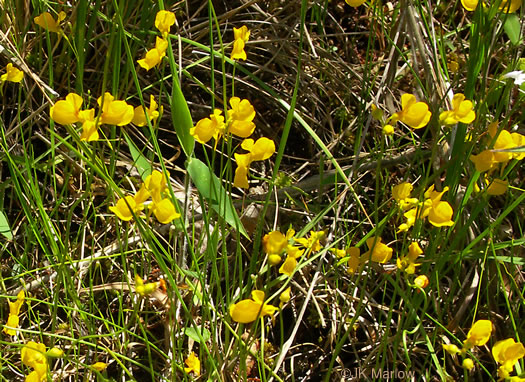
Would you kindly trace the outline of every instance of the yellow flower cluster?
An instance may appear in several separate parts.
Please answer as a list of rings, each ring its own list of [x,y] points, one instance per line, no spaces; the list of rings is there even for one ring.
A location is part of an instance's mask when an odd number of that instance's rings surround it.
[[[58,358],[63,356],[63,351],[60,349],[55,347],[46,352],[46,345],[41,343],[37,343],[33,341],[29,341],[21,350],[21,358],[23,364],[34,369],[25,379],[26,382],[39,382],[46,381],[49,366],[48,363],[48,357]]]
[[[227,111],[228,119],[226,122],[221,110],[215,109],[209,118],[204,118],[198,121],[196,125],[190,130],[190,134],[200,143],[206,143],[213,138],[217,141],[223,136],[229,133],[242,138],[247,138],[252,134],[255,128],[255,124],[253,123],[256,113],[254,108],[251,104],[249,100],[245,99],[242,100],[238,97],[232,97],[229,102],[232,108]]]
[[[286,253],[287,258],[279,270],[279,272],[291,277],[297,265],[297,259],[301,257],[305,252],[319,251],[322,247],[321,242],[326,234],[322,231],[311,231],[308,238],[294,238],[295,232],[293,229],[289,229],[285,235],[278,231],[273,231],[265,235],[262,242],[264,250],[268,256],[268,261],[270,265],[278,265],[282,260],[281,254]],[[233,321],[241,323],[251,323],[260,317],[271,316],[278,310],[282,308],[291,298],[291,287],[289,287],[280,294],[279,298],[280,302],[279,307],[274,306],[265,302],[265,293],[260,290],[253,290],[251,294],[252,298],[243,300],[231,305],[229,311]],[[296,243],[300,245],[293,245]]]
[[[285,252],[287,256],[279,270],[280,273],[291,276],[297,266],[297,260],[306,252],[308,256],[311,252],[316,252],[322,249],[322,242],[325,237],[325,231],[311,231],[308,238],[296,238],[294,229],[289,229],[285,235],[278,231],[273,231],[267,234],[263,238],[263,247],[267,255],[270,265],[278,265],[282,260],[281,255]],[[294,245],[296,243],[299,245]]]
[[[253,121],[256,115],[255,109],[249,100],[236,97],[232,97],[229,101],[231,108],[227,112],[228,118],[226,122],[221,110],[215,109],[209,118],[204,118],[198,121],[194,127],[190,129],[190,133],[199,143],[206,143],[213,138],[216,146],[221,137],[231,134],[243,138],[247,138],[252,134],[256,127]],[[252,162],[265,160],[271,157],[275,152],[275,145],[273,141],[263,136],[256,141],[252,139],[244,139],[240,147],[249,152],[245,154],[239,154],[235,153],[235,158],[238,166],[235,172],[235,176],[233,186],[243,188],[249,188],[248,177],[249,168]]]
[[[391,258],[393,253],[393,249],[387,245],[383,243],[381,237],[372,237],[365,240],[369,250],[361,255],[361,250],[357,247],[350,247],[345,250],[337,249],[331,249],[331,251],[335,253],[337,257],[344,258],[348,258],[347,265],[348,266],[347,271],[349,274],[353,274],[359,271],[364,264],[368,261],[378,262],[383,264],[388,262]]]
[[[398,227],[398,233],[406,231],[415,224],[417,219],[423,219],[428,217],[429,222],[436,227],[451,226],[455,223],[452,220],[453,210],[449,203],[441,200],[444,193],[449,190],[447,186],[440,192],[434,191],[434,185],[430,186],[424,194],[424,201],[422,202],[415,198],[410,197],[413,187],[410,183],[404,182],[393,188],[392,195],[402,210],[407,210],[404,214],[406,221]]]
[[[361,250],[357,247],[350,247],[345,250],[337,249],[330,249],[340,258],[347,259],[347,273],[352,274],[359,272],[367,261],[377,262],[383,264],[389,262],[393,254],[393,249],[386,244],[382,243],[382,239],[376,236],[367,239],[366,243],[369,250],[361,255]],[[421,265],[415,262],[419,256],[424,253],[418,243],[414,242],[409,247],[408,254],[398,257],[396,261],[397,268],[409,275],[414,274],[417,266]],[[414,280],[414,284],[423,289],[427,287],[429,283],[428,277],[424,275],[419,275]]]
[[[166,178],[164,174],[155,169],[146,179],[135,196],[127,196],[119,200],[115,206],[108,208],[123,221],[130,221],[134,215],[139,215],[145,206],[145,203],[151,195],[152,201],[148,206],[150,210],[161,224],[166,224],[180,217],[169,197],[164,195],[168,189]]]
[[[519,360],[525,356],[525,348],[522,343],[516,341],[512,338],[507,339],[496,342],[492,348],[492,354],[496,362],[501,365],[498,369],[499,381],[509,378],[515,381],[517,377],[510,377],[510,373],[514,371],[514,366]],[[445,351],[453,356],[457,354],[465,355],[468,350],[475,346],[482,346],[486,344],[490,338],[493,328],[492,324],[490,320],[479,320],[474,323],[469,331],[461,349],[456,344],[446,344],[442,345],[444,351]],[[467,357],[463,362],[464,367],[470,370],[474,367],[473,362]]]
[[[416,97],[412,94],[405,93],[401,97],[401,103],[402,109],[394,114],[384,121],[383,112],[374,104],[371,105],[371,113],[374,118],[382,123],[382,130],[384,135],[394,135],[394,126],[398,121],[403,123],[413,129],[420,129],[426,126],[430,121],[432,114],[427,104],[421,101],[417,101]],[[467,124],[473,122],[476,116],[473,107],[473,103],[465,98],[464,94],[458,93],[452,98],[452,110],[443,111],[440,115],[440,121],[446,125],[456,124],[460,122]]]
[[[19,316],[20,310],[25,300],[25,293],[23,290],[18,293],[17,298],[15,302],[8,301],[9,307],[9,314],[8,319],[6,325],[3,330],[5,334],[12,336],[16,334],[16,328],[18,328],[20,319]]]
[[[245,50],[244,50],[246,42],[249,40],[250,32],[244,24],[241,28],[233,28],[234,34],[234,43],[233,48],[231,54],[231,59],[233,60],[237,59],[246,60],[247,56]]]
[[[97,102],[101,110],[101,114],[99,118],[95,118],[95,109],[91,109],[81,110],[83,101],[82,97],[75,93],[69,93],[64,100],[59,100],[51,107],[50,112],[51,119],[60,124],[65,125],[73,124],[79,122],[82,124],[82,129],[81,140],[92,141],[99,139],[98,126],[101,124],[108,124],[122,126],[130,123],[134,115],[133,107],[129,105],[124,101],[117,100],[107,91],[103,97],[98,97]]]
[[[511,159],[520,160],[525,159],[525,152],[518,152],[506,151],[519,147],[525,146],[525,136],[518,133],[511,133],[506,130],[502,130],[498,133],[497,123],[492,123],[487,130],[493,144],[492,149],[487,149],[476,155],[471,155],[470,159],[475,165],[476,170],[480,172],[488,172],[483,179],[488,186],[485,191],[490,195],[500,195],[505,193],[508,187],[508,181],[497,178],[490,180],[489,176],[500,168],[500,174]]]
[[[50,117],[57,123],[64,125],[70,125],[78,122],[82,124],[82,133],[80,137],[82,141],[94,141],[99,139],[98,125],[105,124],[123,126],[133,122],[138,126],[142,126],[146,124],[146,116],[144,108],[141,105],[135,108],[124,101],[115,99],[109,92],[106,92],[103,97],[98,97],[97,102],[100,108],[100,116],[96,117],[94,108],[81,110],[83,102],[82,97],[75,93],[69,93],[64,100],[59,100],[50,109]],[[152,95],[150,101],[150,107],[147,111],[150,120],[154,121],[159,117],[158,106]]]
[[[167,40],[171,26],[175,23],[175,14],[169,11],[162,10],[157,13],[155,21],[155,26],[161,33],[163,37],[156,37],[156,41],[155,48],[148,50],[144,58],[137,61],[140,66],[148,71],[159,64],[165,56],[169,44]]]

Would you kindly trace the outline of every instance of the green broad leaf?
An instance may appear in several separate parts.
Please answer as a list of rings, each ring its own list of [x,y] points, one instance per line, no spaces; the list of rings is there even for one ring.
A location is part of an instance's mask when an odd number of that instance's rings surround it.
[[[0,233],[5,236],[8,240],[12,240],[13,236],[9,226],[9,224],[5,215],[1,210],[0,212]]]
[[[205,343],[210,339],[211,335],[209,330],[200,326],[196,327],[198,328],[190,327],[185,328],[184,332],[189,338],[193,339],[196,343],[201,343],[201,338],[204,343]]]
[[[194,138],[190,134],[190,130],[193,126],[192,118],[187,103],[176,79],[178,77],[174,74],[173,88],[170,102],[172,121],[178,139],[186,156],[189,157],[193,152],[195,142]]]
[[[213,209],[229,224],[247,238],[249,238],[235,209],[231,198],[223,187],[219,178],[201,161],[195,158],[190,158],[187,162],[186,168],[193,182],[200,193],[210,204]]]
[[[514,13],[507,15],[504,25],[504,30],[513,45],[518,45],[520,42],[520,31],[521,25],[519,17]]]
[[[152,173],[152,166],[150,162],[142,153],[136,146],[126,133],[124,133],[125,139],[129,147],[134,163],[134,164],[143,180]]]

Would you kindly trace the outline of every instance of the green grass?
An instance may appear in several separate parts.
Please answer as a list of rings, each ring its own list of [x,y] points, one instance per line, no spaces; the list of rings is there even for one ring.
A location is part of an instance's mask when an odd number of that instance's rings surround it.
[[[498,366],[490,351],[496,342],[510,337],[520,342],[524,329],[523,236],[524,193],[522,161],[513,159],[490,174],[510,181],[504,195],[488,196],[483,176],[468,157],[494,147],[487,128],[496,121],[499,129],[524,134],[523,89],[501,76],[509,71],[523,69],[520,26],[521,8],[514,14],[500,13],[496,4],[467,13],[459,1],[376,3],[352,8],[341,1],[261,2],[173,2],[82,0],[70,5],[38,1],[30,3],[6,0],[0,4],[0,76],[9,62],[25,73],[22,83],[4,82],[0,96],[0,328],[5,326],[18,291],[26,291],[17,335],[0,337],[0,381],[21,381],[34,369],[22,363],[21,348],[31,340],[64,350],[62,358],[49,358],[48,380],[81,381],[161,381],[196,380],[223,381],[311,381],[400,379],[498,381]],[[251,163],[249,191],[233,187],[236,153],[245,153],[237,136],[203,145],[193,139],[189,129],[216,109],[224,110],[233,95],[250,100],[256,111],[254,139],[268,136],[278,148],[270,159]],[[83,97],[83,108],[98,107],[96,99],[106,91],[133,106],[148,105],[152,94],[163,109],[160,118],[141,127],[101,125],[99,141],[80,141],[80,124],[62,125],[51,120],[49,108],[72,91]],[[153,170],[169,173],[168,196],[182,216],[169,224],[160,224],[151,214],[124,222],[109,210],[122,196],[133,195]],[[396,229],[405,220],[392,196],[392,187],[405,181],[413,184],[412,196],[422,201],[427,188],[449,189],[441,199],[453,206],[453,226],[437,228],[421,218],[405,233]],[[312,230],[326,233],[319,250],[307,249],[289,278],[268,262],[262,237],[275,229],[283,233],[293,227],[296,238],[309,238]],[[279,295],[290,286],[292,298],[274,315],[246,324],[236,323],[229,314],[230,305],[249,298],[252,290],[264,290],[268,304],[279,306]],[[382,135],[382,124],[400,109],[403,92],[427,103],[433,115],[427,127],[415,130],[398,121],[393,136]],[[175,12],[177,23],[172,26],[166,58],[149,72],[136,64],[156,42],[155,15],[160,8]],[[488,344],[470,349],[466,356],[446,354],[441,345],[451,343],[461,347],[474,321],[488,319],[494,327]],[[451,105],[450,91],[473,101],[476,118],[472,123],[442,126],[438,116]],[[61,10],[67,13],[61,37],[36,25],[32,19],[46,10],[54,16]],[[410,243],[418,242],[423,250],[415,275],[408,275],[396,267],[396,259],[407,254]],[[244,25],[252,32],[246,45],[247,61],[232,60],[233,28]],[[376,237],[393,249],[393,256],[385,265],[369,260],[367,239]],[[349,254],[338,258],[333,250],[359,246],[364,262],[356,273],[347,273]],[[148,282],[164,280],[166,286],[145,297],[136,292],[135,274]],[[201,360],[201,377],[183,370],[191,351]],[[416,275],[427,275],[430,284],[422,290],[413,284]],[[372,117],[372,103],[384,111],[383,122]],[[464,357],[473,358],[475,366],[470,372],[462,367]],[[109,365],[102,373],[91,367],[98,361]],[[524,364],[520,359],[511,375],[521,375]]]

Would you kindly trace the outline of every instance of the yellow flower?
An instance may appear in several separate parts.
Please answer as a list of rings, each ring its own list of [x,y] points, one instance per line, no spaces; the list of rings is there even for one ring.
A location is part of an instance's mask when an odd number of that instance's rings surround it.
[[[228,110],[228,117],[230,121],[228,132],[242,138],[246,138],[252,134],[255,128],[255,124],[252,122],[255,117],[256,113],[249,100],[245,99],[242,100],[237,97],[232,97],[229,102],[232,108],[231,110]]]
[[[442,192],[438,192],[434,190],[434,185],[428,188],[424,195],[425,199],[423,203],[419,203],[416,199],[405,199],[403,207],[407,206],[409,207],[417,205],[404,213],[406,221],[398,227],[398,233],[406,231],[415,224],[417,218],[424,218],[428,217],[429,222],[436,227],[451,226],[455,223],[452,220],[453,210],[449,203],[441,200],[442,195],[449,189],[446,186]],[[394,197],[399,197],[407,195],[409,187],[402,184],[398,186],[407,187],[404,191],[402,187],[393,191]]]
[[[502,150],[511,149],[516,147],[516,143],[513,137],[509,131],[502,130],[497,137],[493,147],[495,151],[496,150]],[[503,163],[507,162],[513,158],[513,153],[509,152],[502,152],[494,151],[494,160],[497,162]]]
[[[157,36],[156,40],[156,44],[155,48],[149,50],[143,59],[136,61],[140,66],[148,71],[152,68],[159,64],[162,60],[162,59],[166,54],[166,50],[168,46],[168,41]]]
[[[403,182],[403,183],[397,185],[393,187],[392,191],[392,195],[394,199],[398,202],[399,202],[406,199],[410,197],[413,188],[412,184],[411,184],[407,182]]]
[[[412,242],[409,247],[409,251],[408,258],[412,261],[416,261],[416,260],[419,256],[423,254],[423,252],[418,243],[416,242]]]
[[[1,84],[6,81],[13,82],[17,83],[22,81],[24,74],[22,71],[16,68],[10,63],[8,63],[6,67],[6,73],[4,74],[0,77],[0,84]]]
[[[16,334],[16,328],[18,328],[19,322],[19,315],[21,307],[25,300],[25,293],[23,290],[18,293],[16,301],[12,302],[8,300],[9,308],[9,314],[8,319],[6,325],[3,330],[5,334],[12,336]]]
[[[370,259],[375,262],[381,263],[385,263],[389,261],[392,257],[393,249],[389,247],[385,244],[381,243],[381,237],[373,237],[366,240],[367,245],[370,250],[363,254],[363,259]]]
[[[342,258],[346,256],[347,255],[347,251],[345,249],[331,248],[330,247],[329,251],[335,254],[337,257]]]
[[[212,113],[209,118],[204,118],[198,121],[194,127],[190,129],[190,134],[199,142],[204,144],[208,142],[211,138],[215,138],[216,142],[223,135],[225,130],[226,126],[224,122],[224,116],[221,115],[222,111],[218,109],[214,109],[213,115]]]
[[[86,109],[88,110],[83,110],[79,112],[79,121],[82,122],[82,133],[80,137],[81,141],[94,141],[99,139],[98,126],[95,116],[95,109]]]
[[[291,277],[297,265],[297,259],[293,256],[288,255],[279,270],[279,273],[287,275],[287,276]]]
[[[441,201],[441,198],[444,193],[448,191],[449,187],[445,187],[442,192],[434,191],[434,184],[425,192],[425,197],[426,199],[424,203],[425,207],[422,214],[422,218],[428,216],[428,219],[431,224],[437,227],[447,226],[451,226],[455,223],[451,219],[453,214],[453,210],[448,202]]]
[[[243,25],[241,28],[234,28],[234,44],[231,55],[231,59],[239,59],[246,60],[247,58],[246,52],[244,51],[245,43],[249,40],[250,32],[247,27]]]
[[[414,274],[417,266],[419,266],[422,264],[416,264],[415,261],[423,252],[418,243],[414,242],[409,245],[409,251],[408,255],[404,256],[398,258],[396,262],[398,268],[408,274]]]
[[[142,204],[150,197],[150,193],[148,189],[147,190],[146,185],[147,184],[143,183],[137,192],[134,196],[134,200],[136,204]],[[158,170],[154,170],[154,172],[156,171]]]
[[[443,350],[453,356],[457,354],[460,350],[457,345],[452,344],[446,345],[448,344],[443,344],[445,345],[442,345]]]
[[[371,104],[371,114],[374,119],[381,122],[383,119],[384,112],[376,105],[375,104]]]
[[[166,198],[156,202],[154,201],[152,205],[152,210],[155,216],[160,223],[165,224],[169,223],[175,219],[179,218],[180,216],[170,199]]]
[[[515,144],[515,147],[525,146],[525,136],[521,134],[517,133],[513,132],[515,133],[511,133],[511,137]],[[516,153],[512,153],[513,159],[521,160],[525,158],[525,152],[514,152]]]
[[[348,265],[347,272],[351,274],[356,273],[359,268],[361,264],[360,249],[356,247],[349,247],[346,252],[349,257],[347,264]]]
[[[66,12],[62,11],[58,13],[56,22],[53,17],[49,12],[45,12],[34,18],[34,22],[41,27],[48,30],[48,31],[61,34],[63,32],[60,26],[61,21],[66,18]]]
[[[141,105],[134,108],[134,115],[132,121],[132,123],[138,126],[144,126],[147,124],[146,113],[146,109]],[[150,106],[147,110],[148,117],[153,124],[159,116],[159,112],[157,111],[158,105],[155,100],[153,95],[150,95]]]
[[[108,364],[103,362],[97,362],[91,365],[91,367],[97,371],[100,372],[104,371],[108,366]]]
[[[54,106],[50,107],[50,114],[51,118],[57,123],[64,125],[72,124],[81,121],[80,111],[83,101],[82,97],[74,93],[69,93],[64,100],[57,101]]]
[[[54,358],[59,358],[63,357],[64,353],[65,352],[61,349],[57,347],[54,347],[50,349],[46,352],[47,357]]]
[[[251,161],[260,161],[265,160],[271,157],[275,152],[275,145],[273,141],[265,137],[263,137],[254,142],[253,139],[246,139],[242,142],[241,147],[245,150],[249,151],[251,155]]]
[[[382,131],[384,135],[391,136],[394,134],[394,127],[392,125],[388,124],[387,124],[383,126]]]
[[[402,110],[396,113],[391,117],[392,121],[400,121],[404,123],[410,127],[414,129],[418,129],[422,128],[426,126],[430,120],[432,114],[429,110],[428,105],[424,102],[417,102],[415,95],[404,93],[401,98]]]
[[[158,282],[147,283],[145,284],[141,277],[139,275],[135,274],[135,290],[139,295],[143,297],[148,295],[154,292],[158,289],[160,283]]]
[[[46,353],[46,348],[44,344],[33,342],[35,341],[29,341],[21,350],[21,358],[23,364],[34,369],[26,378],[26,381],[39,381],[39,382],[47,380],[48,364]]]
[[[474,364],[473,360],[469,358],[465,358],[462,362],[462,367],[468,370],[469,371],[473,369],[474,368]]]
[[[489,170],[495,167],[496,163],[497,163],[494,158],[494,155],[491,150],[483,150],[480,154],[476,155],[471,155],[470,158],[471,161],[474,162],[476,170],[480,172],[484,172]]]
[[[358,7],[363,4],[366,0],[345,0],[345,2],[349,5],[353,7]]]
[[[404,182],[400,184],[393,187],[392,192],[393,197],[399,205],[401,209],[405,210],[406,209],[415,206],[418,202],[418,198],[410,198],[411,193],[413,189],[412,183]]]
[[[243,42],[247,42],[248,41],[250,36],[250,32],[246,26],[244,25],[240,28],[233,28],[234,34],[234,39],[237,40],[239,39],[245,41]]]
[[[114,97],[107,91],[102,98],[102,96],[97,99],[97,102],[102,109],[102,113],[100,117],[100,122],[105,124],[121,126],[125,125],[130,123],[133,118],[134,114],[134,110],[133,106],[129,105],[124,101],[120,100],[114,100]]]
[[[273,231],[263,236],[263,247],[265,251],[268,255],[275,254],[279,254],[285,250],[288,244],[288,240],[285,235],[278,231]]]
[[[517,344],[513,338],[504,339],[495,343],[492,349],[492,354],[497,363],[502,364],[498,370],[498,375],[502,378],[507,378],[514,368],[514,366],[519,360],[525,356],[525,347],[519,341]]]
[[[473,105],[471,101],[465,100],[465,96],[459,92],[458,94],[454,95],[452,102],[453,110],[445,111],[440,114],[440,121],[447,125],[451,124],[455,124],[459,122],[467,124],[471,123],[475,118],[475,112],[471,109],[473,109]]]
[[[282,257],[279,255],[275,254],[272,254],[268,255],[268,260],[269,264],[273,266],[278,264],[282,261]]]
[[[429,212],[428,217],[428,221],[433,225],[437,227],[447,226],[451,226],[455,223],[452,220],[453,210],[449,203],[444,201],[440,201],[432,205],[432,206]]]
[[[487,343],[490,337],[492,330],[492,325],[491,321],[487,320],[477,320],[473,325],[467,335],[467,338],[464,343],[464,348],[470,348],[473,346],[482,346]]]
[[[143,208],[143,204],[137,204],[135,200],[132,196],[126,196],[123,198],[119,199],[115,206],[110,206],[109,210],[116,214],[121,220],[126,221],[130,221],[133,217],[133,212],[136,216]]]
[[[461,0],[461,2],[464,8],[468,11],[473,11],[476,9],[478,2],[478,0]]]
[[[144,201],[151,195],[152,201],[151,209],[158,221],[163,224],[169,223],[173,220],[179,218],[180,216],[172,202],[169,198],[163,198],[162,194],[168,190],[167,181],[165,174],[155,170],[144,180],[144,187],[140,188],[135,197],[135,200]]]
[[[486,181],[490,184],[489,185],[486,191],[489,195],[495,196],[502,195],[506,192],[508,188],[509,182],[504,180],[495,178],[492,182]]]
[[[54,106],[51,107],[50,112],[51,119],[52,119],[57,123],[65,125],[80,122],[82,123],[82,133],[80,137],[81,141],[93,141],[99,139],[98,126],[95,116],[95,109],[80,110],[83,102],[82,97],[74,93],[69,93],[64,100],[57,101]]]
[[[272,156],[275,152],[275,145],[273,141],[265,137],[261,137],[255,142],[251,139],[246,139],[242,142],[241,147],[250,152],[247,154],[234,154],[237,165],[238,166],[235,172],[234,181],[233,185],[236,187],[245,188],[249,188],[248,180],[247,177],[249,168],[252,162],[265,160]]]
[[[279,308],[264,302],[265,294],[263,291],[255,290],[251,292],[252,299],[243,300],[231,305],[229,309],[230,316],[232,317],[233,321],[240,323],[250,323],[254,321],[259,317],[263,317],[267,315],[272,316]]]
[[[201,366],[199,358],[196,356],[194,352],[191,352],[191,353],[185,361],[185,364],[188,366],[183,369],[187,373],[193,372],[195,376],[200,376],[200,372]]]
[[[248,177],[248,173],[251,162],[251,154],[238,154],[236,153],[234,154],[237,166],[234,177],[234,181],[233,186],[241,188],[249,188]]]
[[[286,249],[286,252],[288,257],[292,257],[296,259],[300,257],[304,254],[305,250],[295,246],[289,244]]]
[[[278,273],[284,274],[291,277],[297,265],[297,259],[304,254],[305,250],[290,244],[286,244],[286,252],[287,256],[284,262],[280,268]],[[286,236],[287,241],[295,236],[295,232],[293,229],[289,229]]]
[[[162,199],[162,194],[168,189],[167,182],[167,178],[165,174],[155,169],[150,175],[148,175],[144,181],[144,185],[145,189],[144,191],[139,190],[137,194],[141,193],[140,199],[146,200],[148,196],[145,192],[146,191],[151,195],[154,203],[159,203]],[[144,196],[143,197],[141,192],[144,192]]]
[[[416,277],[414,281],[414,284],[419,287],[423,289],[427,287],[429,284],[429,280],[427,276],[425,275],[421,275],[417,277]]]
[[[510,0],[510,5],[508,0],[502,0],[498,9],[507,13],[511,13],[515,12],[520,8],[522,0]]]
[[[163,10],[162,10],[157,13],[155,21],[155,26],[162,34],[165,39],[168,35],[170,31],[171,26],[175,23],[175,14],[169,11]]]
[[[291,287],[289,287],[281,293],[279,298],[280,300],[280,308],[282,308],[282,306],[290,300],[291,296]]]

